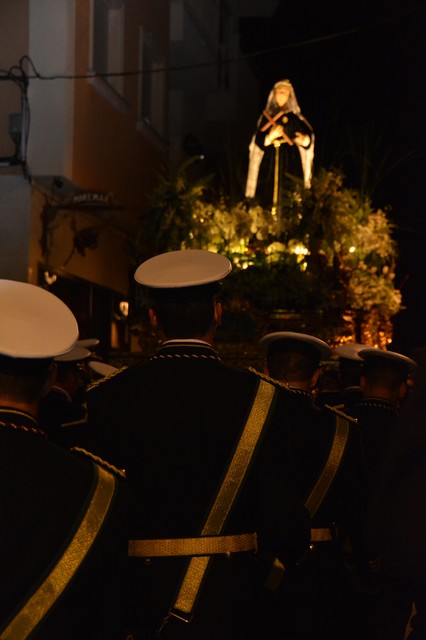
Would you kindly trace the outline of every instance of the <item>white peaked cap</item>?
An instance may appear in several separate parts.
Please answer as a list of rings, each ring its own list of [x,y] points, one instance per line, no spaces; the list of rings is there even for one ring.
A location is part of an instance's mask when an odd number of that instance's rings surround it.
[[[227,276],[232,270],[232,264],[225,256],[211,251],[203,250],[184,250],[180,251],[172,251],[155,256],[142,263],[136,270],[134,276],[136,281],[144,286],[156,289],[173,289],[198,286],[218,282]]]
[[[115,373],[119,369],[109,364],[98,361],[89,361],[88,366],[96,373],[101,376],[106,376],[112,373]]]
[[[89,349],[93,348],[99,345],[100,341],[98,338],[87,338],[85,339],[79,339],[77,342],[77,346]]]
[[[58,356],[54,358],[56,362],[77,362],[88,358],[91,356],[91,352],[87,349],[79,346],[77,341],[77,345],[70,350],[65,353]]]
[[[353,342],[355,343],[348,343],[340,345],[334,349],[334,353],[340,358],[362,362],[362,358],[359,355],[360,350],[366,349],[366,345],[359,343]]]
[[[307,334],[289,331],[280,331],[267,334],[259,340],[259,344],[267,351],[271,345],[278,343],[300,344],[307,345],[315,350],[318,354],[319,359],[324,360],[328,359],[331,355],[332,351],[329,345],[324,341],[314,336]]]
[[[363,361],[380,361],[385,364],[389,364],[389,366],[396,366],[408,374],[412,374],[416,372],[418,368],[417,363],[412,359],[402,354],[396,352],[384,350],[377,348],[365,348],[359,352],[359,354]]]
[[[0,354],[6,356],[17,358],[52,358],[68,351],[74,346],[78,338],[78,325],[75,317],[69,308],[57,297],[43,288],[27,283],[9,280],[0,280]]]

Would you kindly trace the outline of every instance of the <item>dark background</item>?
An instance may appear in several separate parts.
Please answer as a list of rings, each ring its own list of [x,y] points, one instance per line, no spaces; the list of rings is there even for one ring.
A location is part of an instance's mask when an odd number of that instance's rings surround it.
[[[426,344],[426,88],[426,3],[415,0],[389,0],[385,2],[362,1],[356,3],[346,2],[296,3],[282,2],[271,18],[244,18],[240,24],[240,44],[243,54],[248,57],[260,81],[261,97],[259,112],[264,108],[268,93],[276,81],[287,77],[292,82],[303,114],[313,125],[316,137],[314,167],[339,167],[345,175],[345,186],[359,189],[370,197],[374,207],[386,209],[395,228],[394,235],[399,247],[396,286],[402,291],[404,308],[394,319],[394,339],[389,348],[413,356],[413,350]]]

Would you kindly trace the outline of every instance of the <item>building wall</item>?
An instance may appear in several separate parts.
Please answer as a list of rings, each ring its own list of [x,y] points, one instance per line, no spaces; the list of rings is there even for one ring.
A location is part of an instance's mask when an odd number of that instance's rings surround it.
[[[18,82],[22,79],[20,64],[22,56],[28,49],[28,1],[3,0],[1,5],[2,15],[0,22],[1,79],[0,84],[0,278],[27,281],[30,275],[29,267],[30,220],[31,214],[30,208],[31,190],[28,180],[23,176],[21,167],[8,164],[15,154],[15,145],[9,132],[9,121],[11,114],[21,112],[21,92]]]
[[[29,29],[28,18],[28,0],[2,0],[1,5],[0,36],[1,68],[0,76],[5,77],[9,71],[16,76],[20,77],[19,68],[20,60],[24,52],[28,51],[28,33]],[[15,148],[9,133],[9,115],[20,111],[21,105],[21,94],[18,86],[11,80],[2,79],[0,83],[0,157],[13,156]]]
[[[117,79],[111,83],[121,90],[119,95],[100,78],[94,78],[92,13],[96,0],[2,0],[2,19],[0,25],[0,55],[5,77],[9,68],[19,75],[21,68],[27,81],[28,127],[24,163],[0,168],[0,276],[41,284],[71,297],[65,300],[79,314],[86,329],[97,324],[89,317],[93,312],[93,299],[102,300],[102,308],[111,311],[100,330],[104,336],[118,332],[107,329],[110,321],[113,328],[116,302],[129,296],[132,264],[128,240],[135,237],[155,175],[167,162],[167,91],[153,95],[164,111],[163,124],[155,112],[153,123],[141,119],[141,41],[152,46],[155,64],[164,68],[162,82],[167,83],[169,35],[169,0],[105,0],[105,6],[124,11],[121,65],[114,60]],[[17,84],[8,79],[1,82],[0,121],[0,156],[11,156],[16,149],[8,131],[9,115],[21,110],[21,93]],[[68,207],[74,195],[98,192],[109,194],[118,206],[101,208]],[[79,251],[76,244],[79,234],[88,230],[95,231],[97,241]],[[81,305],[75,292],[80,287],[85,304]],[[46,233],[49,239],[46,251]]]
[[[30,132],[28,140],[28,161],[32,175],[62,175],[71,178],[73,158],[74,110],[73,106],[75,82],[67,78],[74,74],[74,58],[75,40],[74,33],[75,13],[74,0],[34,0],[29,3],[29,40],[28,53],[31,63],[28,68],[28,73],[33,75],[35,70],[42,78],[31,78],[28,95],[30,111]]]
[[[164,67],[168,66],[168,0],[159,0],[141,3],[136,0],[130,0],[125,3],[125,45],[123,69],[130,73],[124,77],[122,98],[112,93],[102,79],[86,79],[75,81],[75,130],[79,132],[74,141],[74,158],[72,179],[84,188],[111,191],[125,206],[124,214],[127,219],[134,222],[146,205],[146,197],[153,185],[156,170],[163,166],[167,157],[167,129],[162,135],[139,120],[139,93],[141,77],[136,71],[140,69],[140,36],[141,29],[154,35],[164,58]],[[76,41],[76,74],[84,76],[90,71],[91,57],[90,31],[86,28],[90,20],[90,3],[85,0],[77,0]]]
[[[118,95],[105,80],[93,77],[92,2],[85,0],[42,0],[30,15],[30,56],[40,74],[49,80],[31,80],[29,96],[32,116],[29,150],[29,161],[37,187],[52,206],[57,206],[69,196],[75,184],[75,191],[93,191],[110,193],[123,206],[115,216],[101,211],[91,223],[97,228],[107,217],[109,221],[96,250],[89,250],[83,260],[77,254],[65,265],[64,247],[72,247],[74,230],[61,221],[53,239],[54,249],[49,257],[49,269],[57,269],[124,293],[128,290],[129,259],[125,235],[135,233],[157,170],[164,165],[167,152],[166,129],[161,137],[146,126],[142,127],[139,119],[140,55],[140,29],[156,32],[166,63],[168,54],[168,0],[155,2],[156,12],[152,11],[153,2],[141,3],[131,0],[123,4],[125,16],[122,65],[117,72],[121,77],[122,94]],[[66,193],[53,187],[57,176],[70,185]],[[75,226],[79,230],[88,224],[77,210]],[[34,197],[35,219],[40,218],[39,199]],[[32,261],[43,261],[45,257],[32,251]],[[134,74],[124,75],[125,70],[134,70]]]
[[[32,189],[30,261],[35,278],[38,264],[50,272],[91,282],[127,296],[129,284],[129,256],[127,250],[127,235],[108,224],[108,213],[101,211],[90,213],[69,208],[61,208],[61,200],[46,200],[46,192]],[[74,240],[77,233],[85,230],[93,231],[93,246],[78,250]],[[50,225],[43,224],[43,215],[48,210],[53,213]],[[42,255],[41,244],[47,233],[48,252]]]
[[[235,168],[241,154],[245,157],[246,147],[257,112],[257,84],[246,60],[234,65],[227,60],[238,56],[238,5],[227,0],[103,0],[104,6],[116,11],[125,10],[123,43],[115,42],[118,53],[111,62],[115,77],[101,78],[95,76],[92,18],[96,0],[1,0],[0,53],[3,69],[24,70],[28,81],[28,143],[23,164],[1,167],[1,157],[13,155],[15,148],[8,129],[9,116],[21,109],[21,95],[18,86],[9,79],[0,82],[0,223],[3,273],[15,273],[20,278],[36,283],[43,271],[79,281],[83,285],[103,287],[120,296],[129,295],[129,275],[132,265],[129,242],[134,239],[143,219],[150,194],[158,175],[188,157],[183,144],[188,135],[194,135],[206,152],[206,168],[216,170],[227,163]],[[121,206],[93,211],[63,208],[74,194],[106,192]],[[150,51],[152,70],[152,112],[146,116],[141,97],[147,75],[140,74],[146,60],[145,47]],[[81,253],[73,249],[77,235],[91,226],[99,232],[96,246]],[[46,235],[46,212],[55,212],[49,223],[49,251],[43,250],[42,238]],[[14,250],[19,236],[19,250]]]
[[[31,214],[30,206],[31,196],[31,190],[27,180],[20,175],[4,175],[0,181],[0,201],[1,205],[0,224],[0,278],[22,281],[29,281],[31,276],[30,269],[29,254]]]

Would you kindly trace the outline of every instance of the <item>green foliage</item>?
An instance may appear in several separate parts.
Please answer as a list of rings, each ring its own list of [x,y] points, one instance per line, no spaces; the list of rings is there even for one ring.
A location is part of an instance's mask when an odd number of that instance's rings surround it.
[[[148,257],[162,251],[201,248],[225,253],[233,263],[234,269],[224,282],[223,293],[228,302],[262,311],[281,309],[317,312],[338,325],[345,310],[357,312],[377,309],[383,317],[390,318],[401,309],[401,295],[394,285],[397,248],[392,235],[394,229],[383,210],[373,210],[369,200],[354,189],[345,188],[343,175],[337,170],[321,169],[308,190],[296,184],[293,193],[288,194],[278,216],[253,201],[243,201],[231,206],[223,195],[215,199],[209,192],[210,177],[195,180],[188,177],[190,160],[171,178],[162,177],[151,200],[151,208],[141,221],[141,233],[135,248],[135,255]]]
[[[203,207],[203,200],[213,176],[191,177],[191,169],[198,158],[194,157],[182,164],[173,175],[157,174],[157,187],[150,196],[148,215],[144,215],[141,221],[140,232],[129,248],[136,262],[162,252],[178,249],[186,244],[190,237],[194,240],[193,244],[203,245],[208,241],[209,231],[207,227],[199,223],[195,213]]]

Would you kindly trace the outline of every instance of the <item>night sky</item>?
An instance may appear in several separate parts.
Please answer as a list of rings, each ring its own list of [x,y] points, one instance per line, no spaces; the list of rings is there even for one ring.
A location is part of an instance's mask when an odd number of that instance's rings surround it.
[[[396,225],[395,235],[399,248],[397,283],[403,294],[403,303],[407,308],[396,316],[393,349],[410,355],[412,349],[426,344],[426,3],[416,0],[389,0],[382,2],[362,0],[356,3],[323,2],[314,4],[282,2],[272,18],[242,19],[240,44],[244,54],[248,55],[261,83],[261,102],[259,112],[264,108],[268,93],[277,80],[287,78],[292,82],[303,114],[314,127],[316,138],[314,167],[339,167],[344,171],[346,187],[365,188],[374,206],[388,209],[391,221]],[[370,168],[365,175],[366,159]]]

